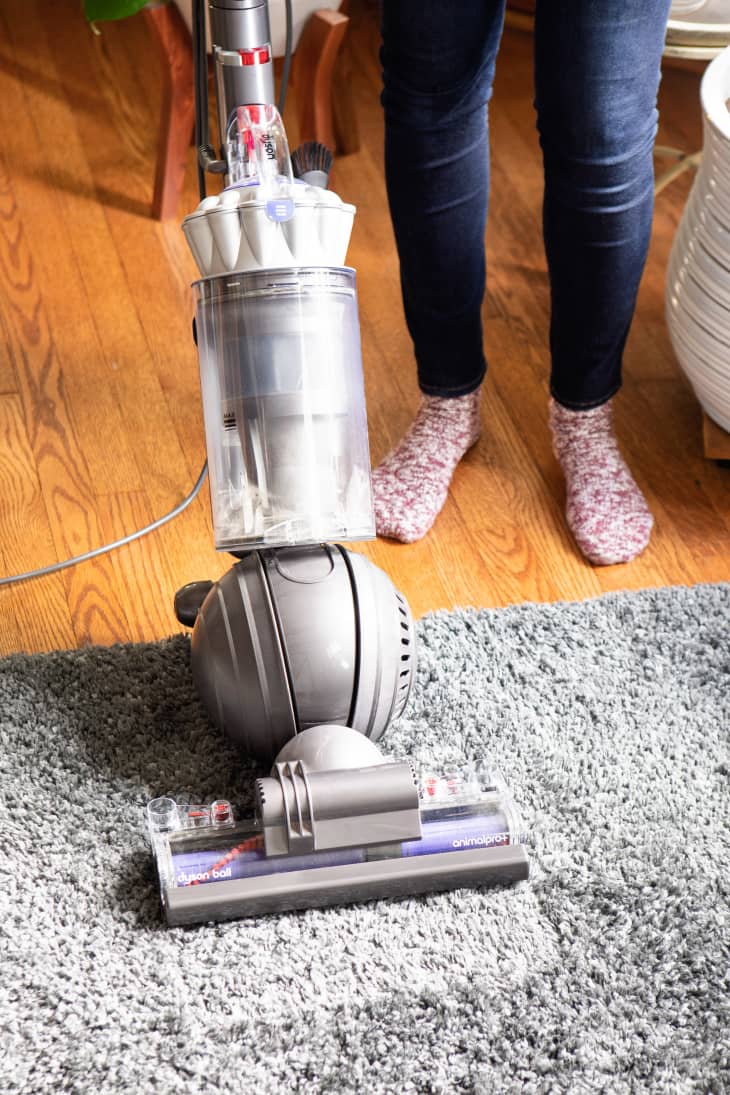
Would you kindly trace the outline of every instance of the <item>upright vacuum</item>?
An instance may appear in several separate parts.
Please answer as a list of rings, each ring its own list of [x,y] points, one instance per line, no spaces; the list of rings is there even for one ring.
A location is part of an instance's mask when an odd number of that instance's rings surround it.
[[[167,921],[182,924],[527,878],[529,867],[519,816],[498,772],[473,766],[446,774],[415,773],[410,761],[385,759],[375,743],[406,706],[416,667],[414,625],[408,604],[382,571],[342,544],[375,538],[355,273],[345,262],[355,209],[327,188],[330,155],[312,144],[291,155],[276,103],[267,0],[211,0],[209,7],[220,147],[218,156],[208,141],[207,48],[203,0],[195,0],[193,33],[196,67],[196,136],[202,201],[182,226],[201,275],[193,290],[215,546],[238,560],[218,582],[195,582],[178,591],[175,604],[178,620],[192,629],[192,666],[195,682],[210,717],[243,751],[273,765],[269,776],[255,781],[255,816],[239,818],[228,800],[191,804],[164,797],[149,802],[147,816]],[[222,193],[205,197],[205,173],[225,175]]]

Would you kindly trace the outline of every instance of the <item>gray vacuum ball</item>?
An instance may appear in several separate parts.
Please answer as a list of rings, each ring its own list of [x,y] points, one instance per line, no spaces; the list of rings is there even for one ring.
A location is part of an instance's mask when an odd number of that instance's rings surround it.
[[[407,602],[381,570],[362,556],[335,544],[258,551],[247,555],[210,588],[196,615],[192,639],[192,669],[197,688],[212,719],[248,754],[269,762],[300,731],[323,723],[349,725],[375,742],[405,707],[416,667],[413,620]]]

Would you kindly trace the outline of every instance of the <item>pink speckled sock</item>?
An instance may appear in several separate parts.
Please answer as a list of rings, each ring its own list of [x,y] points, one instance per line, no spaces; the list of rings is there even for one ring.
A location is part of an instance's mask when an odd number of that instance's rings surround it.
[[[580,549],[589,561],[597,565],[608,565],[627,562],[639,554],[648,544],[653,523],[653,519],[645,499],[620,453],[613,430],[611,401],[587,411],[569,410],[551,399],[549,413],[554,451],[566,479],[566,519]]]
[[[455,468],[468,449],[478,441],[480,430],[480,389],[466,395],[454,398],[423,396],[416,418],[404,437],[396,447],[372,473],[376,528],[378,535],[409,543],[421,539],[430,528],[444,504]]]

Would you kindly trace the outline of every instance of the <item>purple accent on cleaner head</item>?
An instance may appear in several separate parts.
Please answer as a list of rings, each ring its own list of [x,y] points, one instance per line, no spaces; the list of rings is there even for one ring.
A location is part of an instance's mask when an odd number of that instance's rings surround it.
[[[173,853],[172,862],[177,887],[243,878],[346,865],[370,861],[490,848],[509,845],[516,837],[511,831],[509,818],[502,810],[495,810],[484,814],[449,817],[423,821],[423,838],[402,843],[371,846],[366,849],[359,847],[317,852],[302,856],[282,856],[267,858],[262,848],[226,852],[220,849]]]
[[[176,885],[183,886],[274,874],[324,867],[345,865],[365,861],[364,849],[355,848],[314,853],[304,856],[284,856],[267,858],[262,850],[237,853],[225,863],[220,863],[222,856],[220,851],[201,851],[173,854],[172,859]]]
[[[407,841],[401,845],[401,855],[405,857],[505,846],[511,844],[511,828],[508,817],[500,810],[483,815],[455,817],[423,822],[421,840]]]

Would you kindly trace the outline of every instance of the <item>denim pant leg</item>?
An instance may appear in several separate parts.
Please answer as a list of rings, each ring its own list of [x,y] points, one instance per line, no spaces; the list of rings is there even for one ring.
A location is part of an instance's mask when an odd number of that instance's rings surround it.
[[[457,396],[473,391],[481,383],[486,367],[482,342],[481,309],[485,285],[485,231],[489,174],[486,105],[491,94],[494,66],[503,23],[504,0],[468,0],[448,6],[441,0],[382,0],[382,28],[383,103],[385,120],[385,163],[388,197],[400,263],[402,293],[407,324],[413,341],[421,390],[430,395]]]
[[[622,355],[648,250],[653,208],[653,148],[657,123],[656,99],[660,75],[660,63],[670,0],[537,0],[535,38],[536,104],[545,172],[544,235],[550,279],[552,306],[550,335],[552,396],[560,403],[572,409],[587,409],[605,403],[620,387]]]

